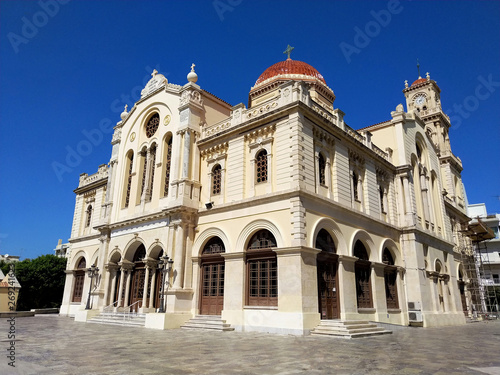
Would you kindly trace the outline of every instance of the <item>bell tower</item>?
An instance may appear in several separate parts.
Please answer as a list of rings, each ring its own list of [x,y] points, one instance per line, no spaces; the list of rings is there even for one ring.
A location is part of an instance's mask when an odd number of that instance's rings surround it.
[[[430,74],[426,72],[426,78],[421,78],[419,64],[417,63],[419,74],[418,78],[409,86],[407,81],[405,81],[405,88],[403,91],[406,99],[407,113],[413,113],[419,117],[424,121],[426,133],[431,137],[432,141],[442,155],[447,151],[451,152],[451,148],[448,134],[450,126],[450,121],[448,116],[443,112],[441,104],[440,95],[441,90],[435,81],[430,79]]]

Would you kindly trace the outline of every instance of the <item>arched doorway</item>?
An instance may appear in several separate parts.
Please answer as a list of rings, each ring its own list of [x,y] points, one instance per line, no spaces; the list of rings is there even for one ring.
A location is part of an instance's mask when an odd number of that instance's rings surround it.
[[[319,311],[322,319],[340,319],[338,293],[338,279],[337,275],[338,269],[338,256],[336,252],[335,244],[330,234],[325,229],[321,229],[316,237],[315,248],[322,250],[317,256],[317,274]]]
[[[384,269],[384,276],[386,296],[386,301],[387,309],[397,309],[399,308],[397,288],[397,268],[395,265],[394,257],[388,248],[384,248],[382,259],[383,263],[387,266]]]
[[[224,258],[220,255],[225,252],[224,242],[219,237],[214,237],[205,244],[201,256],[201,273],[200,314],[205,315],[221,315],[224,301],[224,273],[225,269]]]
[[[463,313],[467,316],[469,312],[468,311],[466,298],[465,287],[464,275],[462,270],[462,266],[460,264],[459,273],[458,286],[460,293],[462,307]]]
[[[357,240],[354,247],[354,256],[359,259],[355,262],[355,276],[357,300],[357,304],[358,308],[372,308],[373,306],[371,287],[371,281],[370,277],[371,273],[371,265],[368,254],[364,245],[360,240]]]
[[[72,302],[81,302],[83,293],[84,282],[85,278],[86,265],[86,261],[84,257],[82,257],[79,261],[77,266],[77,270],[75,271],[74,272],[74,286],[73,293]]]
[[[137,249],[133,257],[134,267],[132,271],[131,278],[129,304],[131,307],[131,311],[138,311],[139,308],[142,307],[142,303],[144,294],[145,276],[145,266],[144,259],[146,255],[146,251],[144,245],[141,244]],[[147,298],[146,306],[150,302]]]

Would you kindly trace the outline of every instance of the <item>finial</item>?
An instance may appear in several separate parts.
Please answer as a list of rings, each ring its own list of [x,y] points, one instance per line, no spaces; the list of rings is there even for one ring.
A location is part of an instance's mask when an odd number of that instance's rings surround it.
[[[124,110],[121,114],[120,116],[123,121],[128,115],[128,112],[127,111],[128,105],[126,104],[125,103]]]
[[[428,72],[427,71],[426,76],[427,80],[430,80],[430,73]]]
[[[198,77],[194,70],[195,65],[193,62],[191,66],[191,71],[188,73],[187,78],[189,82],[197,83]]]
[[[419,80],[421,78],[420,71],[420,66],[418,58],[417,59],[417,64],[418,76]]]
[[[405,87],[406,88],[408,88],[408,80],[406,80],[404,81]]]
[[[158,72],[155,68],[151,74],[152,77],[155,77]]]
[[[290,54],[294,48],[295,47],[291,47],[290,45],[288,45],[286,50],[282,53],[287,54],[287,60],[291,59],[290,56]]]

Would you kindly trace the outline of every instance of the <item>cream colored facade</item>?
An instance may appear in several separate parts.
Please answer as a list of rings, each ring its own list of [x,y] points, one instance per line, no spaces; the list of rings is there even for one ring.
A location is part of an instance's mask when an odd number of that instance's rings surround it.
[[[324,319],[360,319],[402,325],[412,323],[433,326],[465,323],[458,285],[459,254],[455,251],[459,240],[458,224],[466,221],[460,160],[452,154],[448,135],[449,119],[441,110],[440,89],[430,77],[419,79],[403,90],[408,111],[398,104],[391,120],[356,131],[343,122],[344,113],[334,106],[335,95],[313,67],[290,59],[282,63],[281,73],[269,68],[250,91],[249,108],[242,104],[232,106],[197,85],[194,70],[188,75],[188,83],[182,86],[168,83],[164,76],[154,71],[139,100],[129,112],[125,110],[115,128],[109,165],[101,165],[95,175],[80,175],[70,244],[71,248],[61,313],[85,320],[103,310],[136,310],[146,313],[146,327],[162,329],[177,327],[199,313],[219,315],[238,330],[306,334]],[[174,261],[165,292],[166,313],[157,313],[161,286],[157,262],[165,252]],[[92,310],[84,310],[91,282],[83,271],[94,263],[100,270],[90,293]]]

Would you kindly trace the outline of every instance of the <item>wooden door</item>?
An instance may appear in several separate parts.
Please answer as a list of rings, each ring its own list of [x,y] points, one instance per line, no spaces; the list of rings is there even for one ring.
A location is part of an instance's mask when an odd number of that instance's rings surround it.
[[[224,295],[224,261],[220,262],[214,263],[206,263],[201,265],[202,276],[200,312],[203,315],[221,315],[223,307]]]
[[[318,273],[318,284],[319,306],[319,311],[321,315],[321,319],[339,319],[339,310],[337,286],[337,262],[327,261],[318,261],[317,271]]]
[[[136,311],[137,313],[139,307],[142,307],[143,294],[144,290],[145,278],[145,268],[138,268],[133,271],[130,294],[129,305],[135,304],[131,307],[131,311]],[[138,303],[134,303],[138,301]]]

